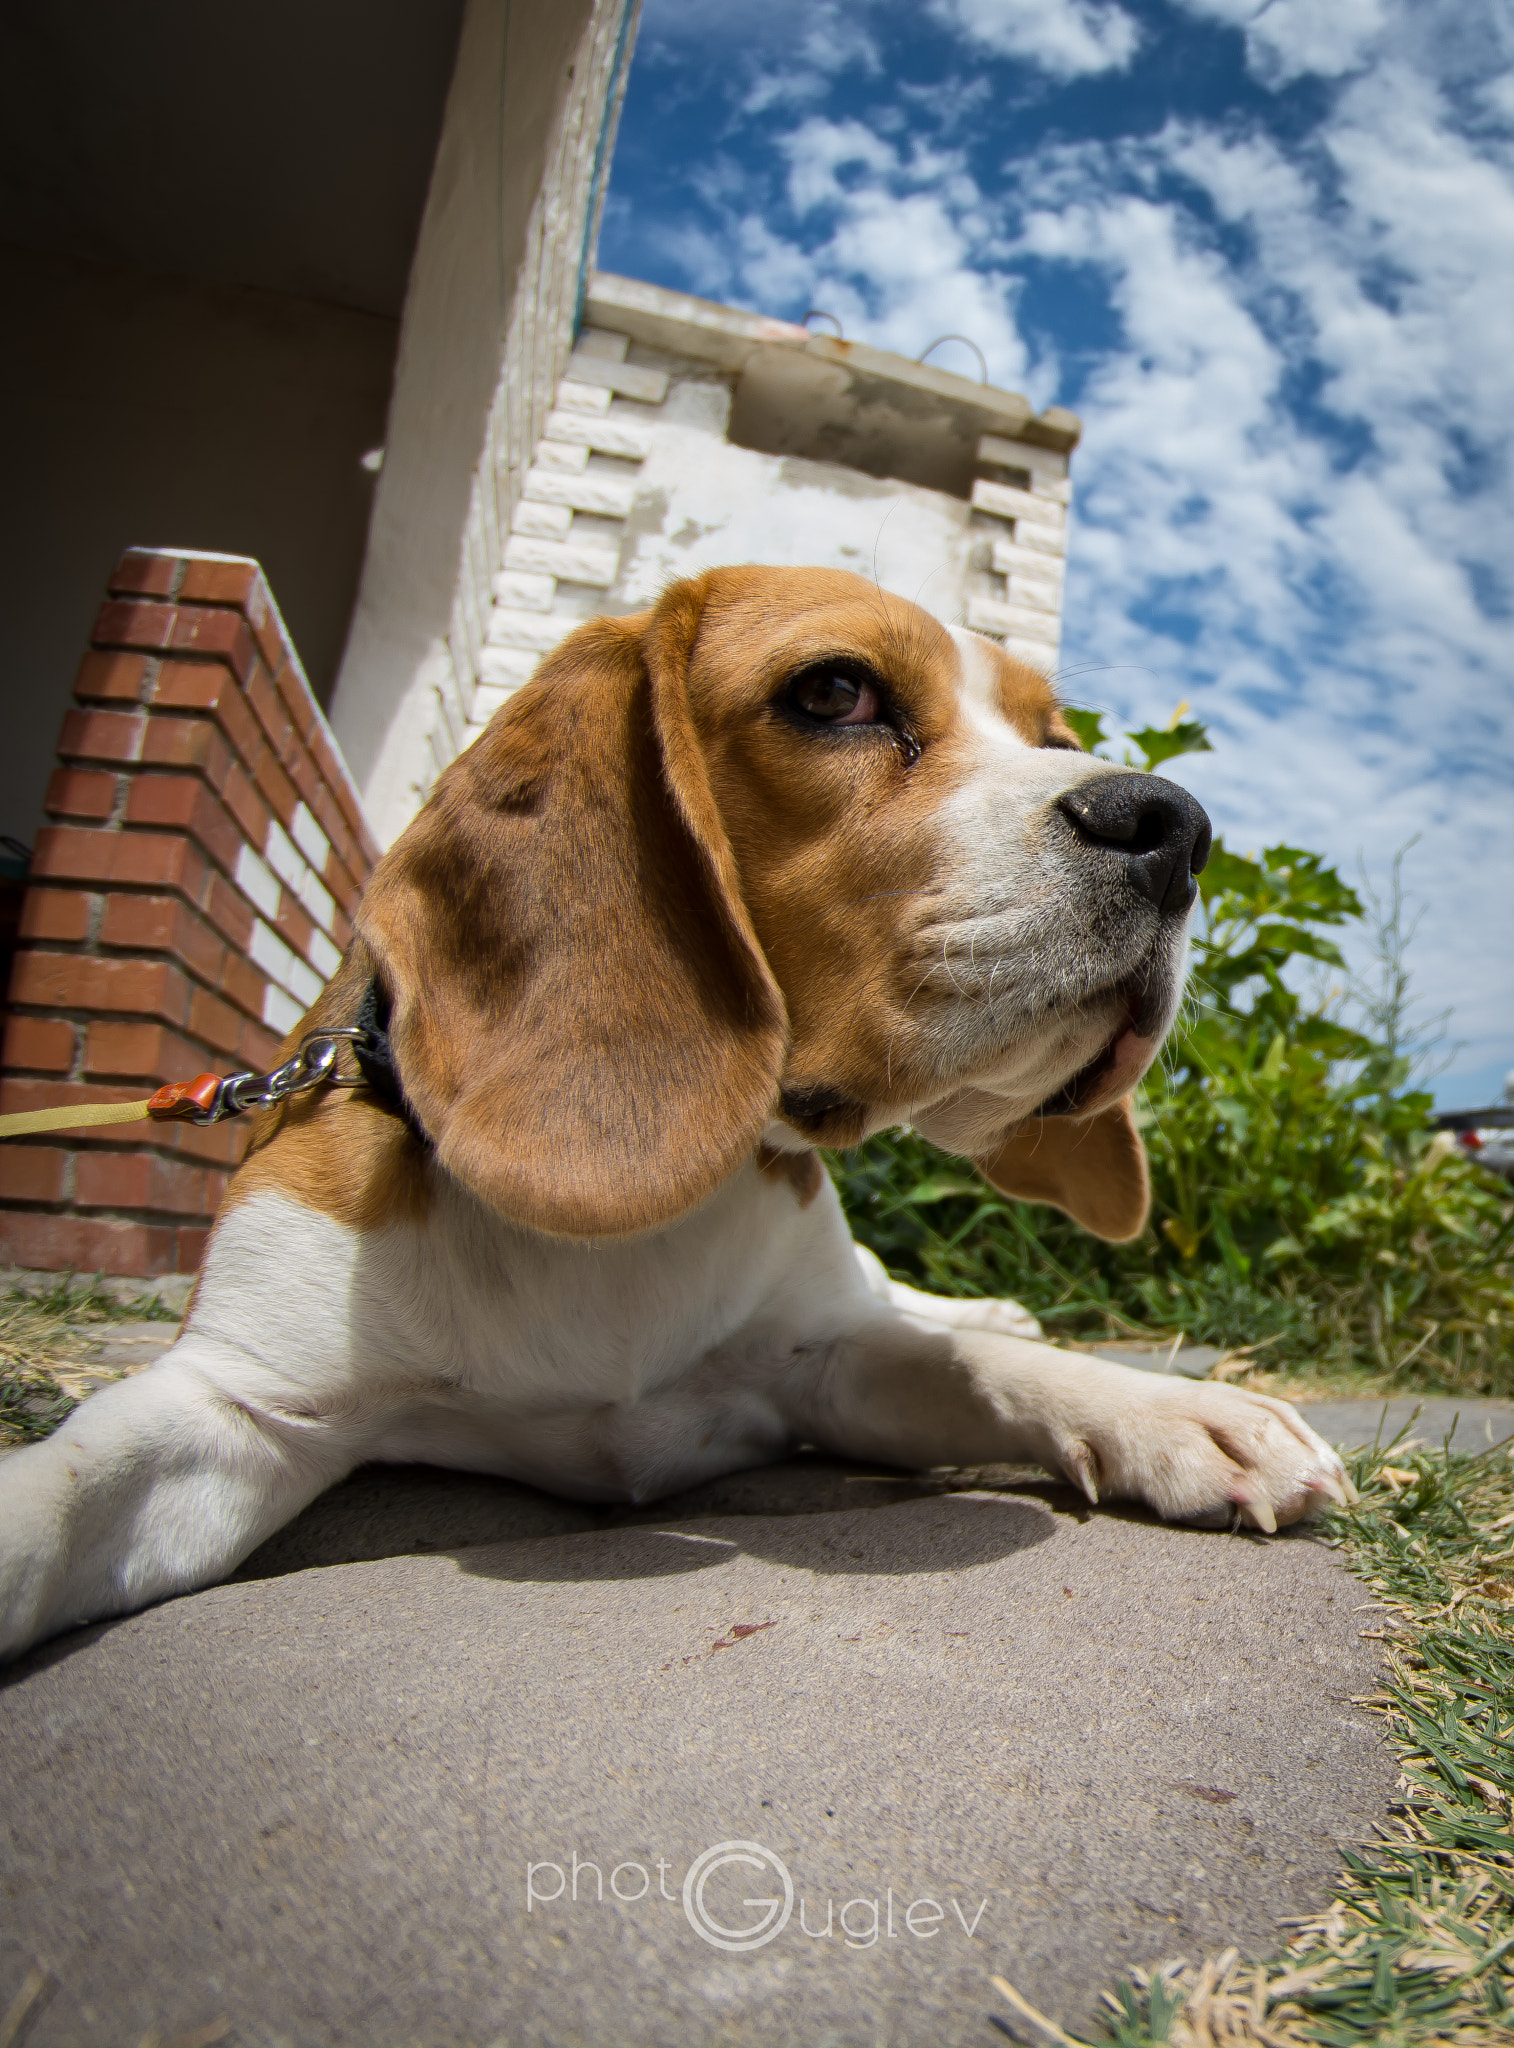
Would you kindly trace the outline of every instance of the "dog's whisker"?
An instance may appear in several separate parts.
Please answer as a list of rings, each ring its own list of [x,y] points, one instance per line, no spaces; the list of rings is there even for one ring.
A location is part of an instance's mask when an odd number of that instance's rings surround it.
[[[892,1049],[899,1032],[903,1027],[910,1006],[935,970],[933,964],[915,985],[900,1011],[886,1049],[885,1070],[887,1082],[890,1087],[892,1083]]]

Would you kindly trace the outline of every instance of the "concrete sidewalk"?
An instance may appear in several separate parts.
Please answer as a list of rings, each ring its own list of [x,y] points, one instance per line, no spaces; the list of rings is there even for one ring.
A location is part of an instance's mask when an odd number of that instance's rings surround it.
[[[499,1482],[425,1471],[365,1471],[321,1500],[227,1585],[46,1646],[11,1675],[0,1710],[7,1817],[0,2006],[39,1959],[58,1979],[27,2048],[110,2048],[230,2022],[230,2044],[579,2044],[605,2048],[992,2043],[995,1971],[1064,2023],[1080,2026],[1125,1965],[1237,1943],[1260,1955],[1275,1946],[1279,1919],[1320,1906],[1345,1844],[1386,1818],[1397,1775],[1375,1719],[1356,1704],[1380,1668],[1371,1598],[1320,1542],[1167,1529],[1136,1513],[1092,1512],[1051,1484],[958,1493],[810,1458],[721,1482],[622,1522]]]
[[[1385,1450],[1397,1438],[1404,1437],[1439,1449],[1446,1441],[1462,1452],[1477,1452],[1514,1437],[1514,1404],[1487,1399],[1417,1396],[1370,1400],[1327,1400],[1297,1403],[1301,1415],[1325,1440],[1350,1449],[1378,1443]]]

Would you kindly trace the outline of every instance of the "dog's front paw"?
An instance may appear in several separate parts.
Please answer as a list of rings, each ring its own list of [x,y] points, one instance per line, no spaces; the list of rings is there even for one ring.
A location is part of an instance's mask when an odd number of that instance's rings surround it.
[[[1340,1459],[1288,1403],[1216,1384],[1172,1380],[1116,1368],[1121,1378],[1057,1447],[1066,1473],[1096,1502],[1101,1496],[1142,1500],[1167,1520],[1219,1523],[1236,1519],[1268,1532],[1314,1515],[1331,1503],[1348,1506],[1357,1497]]]
[[[990,1298],[961,1304],[966,1312],[959,1317],[958,1326],[1037,1342],[1043,1338],[1043,1329],[1038,1319],[1016,1301],[1002,1298]]]

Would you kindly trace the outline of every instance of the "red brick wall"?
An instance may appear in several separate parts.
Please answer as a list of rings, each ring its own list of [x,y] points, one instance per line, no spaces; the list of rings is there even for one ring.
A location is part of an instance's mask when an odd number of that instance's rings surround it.
[[[0,1112],[141,1097],[166,1081],[270,1066],[282,1040],[327,981],[350,937],[352,913],[378,853],[355,792],[255,561],[133,549],[122,558],[108,586],[65,718],[21,919],[0,1071]],[[235,1122],[205,1130],[182,1124],[121,1126],[0,1143],[0,1264],[141,1276],[194,1270],[228,1175],[246,1143],[246,1126]]]

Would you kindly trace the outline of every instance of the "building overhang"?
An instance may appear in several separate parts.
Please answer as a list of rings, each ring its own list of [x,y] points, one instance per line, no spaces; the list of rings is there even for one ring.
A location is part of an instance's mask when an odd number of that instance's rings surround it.
[[[986,435],[1066,456],[1078,443],[1082,424],[1076,415],[1056,406],[1038,414],[1025,397],[887,352],[631,279],[597,271],[590,280],[585,308],[588,323],[628,335],[637,344],[708,364],[736,379],[730,432],[733,442],[765,452],[839,463],[868,474],[916,483],[966,498],[978,473],[978,443]]]

